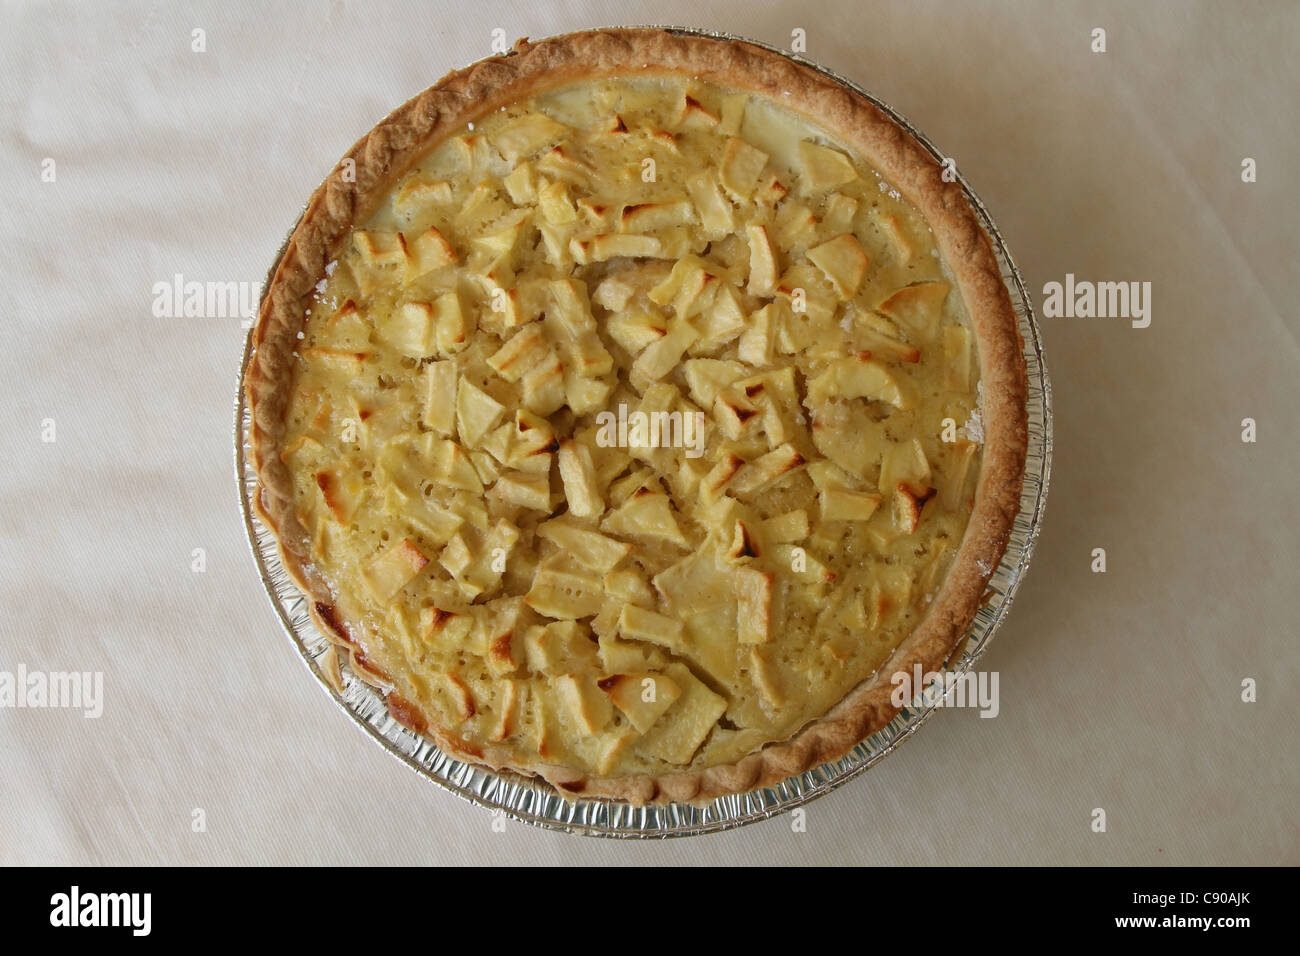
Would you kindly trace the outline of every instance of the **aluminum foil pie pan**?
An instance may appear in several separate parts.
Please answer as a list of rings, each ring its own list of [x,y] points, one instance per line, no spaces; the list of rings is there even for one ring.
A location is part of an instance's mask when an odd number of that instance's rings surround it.
[[[823,764],[771,787],[718,798],[701,806],[674,803],[636,807],[604,799],[563,797],[545,782],[513,773],[492,771],[442,753],[433,743],[399,724],[390,714],[380,693],[343,666],[342,692],[336,691],[324,674],[322,658],[332,646],[311,621],[307,598],[281,565],[275,535],[256,518],[250,503],[258,485],[247,440],[250,418],[241,383],[252,352],[251,330],[245,342],[235,400],[234,452],[240,507],[251,552],[267,595],[290,640],[310,672],[344,712],[388,752],[419,775],[475,804],[539,827],[583,835],[642,839],[686,836],[730,829],[783,814],[828,793],[875,765],[909,739],[943,702],[905,707],[890,723],[857,746],[841,759]],[[1027,371],[1028,450],[1018,513],[1005,554],[989,582],[990,595],[973,620],[957,658],[949,663],[953,675],[969,672],[983,654],[1007,614],[1030,561],[1044,512],[1052,458],[1052,396],[1036,317],[1024,280],[1003,238],[983,204],[958,170],[954,173],[990,239],[1018,319]],[[869,100],[914,137],[941,162],[945,155],[896,111],[852,81],[798,55],[735,35],[665,26],[665,30],[757,45],[819,72]],[[273,276],[284,247],[269,273]]]

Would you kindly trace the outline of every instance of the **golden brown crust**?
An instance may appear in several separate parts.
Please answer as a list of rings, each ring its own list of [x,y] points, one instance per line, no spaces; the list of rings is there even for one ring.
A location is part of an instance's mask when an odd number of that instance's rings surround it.
[[[310,293],[352,225],[365,217],[395,181],[441,139],[500,106],[583,77],[664,73],[683,74],[765,95],[831,129],[890,180],[931,224],[939,250],[959,286],[976,337],[983,390],[984,449],[974,508],[957,559],[922,621],[871,679],[862,682],[834,708],[787,740],[771,744],[733,764],[658,776],[588,777],[567,767],[544,768],[539,773],[561,792],[641,802],[700,801],[773,784],[842,755],[894,718],[892,673],[940,670],[964,636],[1004,552],[1018,508],[1027,442],[1027,381],[1017,320],[989,241],[958,183],[942,181],[940,165],[916,140],[868,101],[813,69],[751,44],[653,29],[613,29],[564,35],[533,43],[522,39],[508,56],[491,58],[450,74],[388,116],[358,142],[314,194],[271,279],[252,337],[254,350],[244,381],[252,418],[250,445],[259,483],[258,516],[276,532],[285,569],[313,599],[313,617],[327,635],[350,650],[350,664],[374,683],[385,682],[334,614],[332,592],[308,560],[308,538],[293,509],[290,477],[278,454],[291,382],[292,355]],[[394,717],[456,755],[499,770],[508,768],[502,755],[477,750],[429,725],[415,707],[389,691],[388,702]]]

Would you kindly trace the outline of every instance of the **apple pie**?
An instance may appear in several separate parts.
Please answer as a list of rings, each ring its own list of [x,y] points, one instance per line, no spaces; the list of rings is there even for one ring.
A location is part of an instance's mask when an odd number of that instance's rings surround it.
[[[700,801],[770,785],[844,753],[893,718],[891,673],[940,669],[960,644],[1004,550],[1019,501],[1026,442],[1025,371],[1015,316],[988,239],[963,193],[923,146],[863,97],[811,67],[750,44],[654,29],[608,29],[531,42],[443,78],[369,131],[315,193],[267,287],[246,379],[259,515],[276,533],[284,562],[354,673],[380,689],[394,718],[461,760],[543,779],[563,793],[631,801]]]

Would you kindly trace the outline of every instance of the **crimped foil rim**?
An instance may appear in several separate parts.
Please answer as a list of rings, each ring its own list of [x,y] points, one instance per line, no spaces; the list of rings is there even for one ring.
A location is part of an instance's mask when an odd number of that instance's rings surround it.
[[[719,797],[703,806],[675,803],[638,807],[603,799],[566,799],[543,781],[509,772],[495,772],[445,755],[430,741],[405,728],[392,717],[379,692],[343,667],[343,693],[333,689],[317,662],[332,645],[311,622],[306,598],[280,563],[275,535],[252,513],[251,496],[256,493],[257,478],[249,460],[247,439],[250,417],[241,383],[253,350],[251,329],[245,343],[236,389],[234,431],[234,465],[245,532],[265,592],[303,663],[338,706],[390,754],[416,773],[476,805],[541,828],[590,836],[659,839],[724,831],[777,816],[821,797],[866,771],[909,739],[943,702],[904,708],[890,723],[837,760],[828,762],[771,787]],[[1030,560],[1040,530],[1050,476],[1053,440],[1051,387],[1031,298],[1015,260],[982,201],[957,169],[954,175],[988,235],[1017,316],[1027,369],[1028,446],[1018,514],[1002,559],[989,582],[991,597],[976,613],[952,673],[968,673],[983,654],[1009,610]],[[945,156],[902,115],[851,80],[804,57],[749,38],[686,27],[652,25],[647,28],[755,45],[820,73],[868,100],[916,139],[941,163]],[[289,242],[287,236],[263,286],[264,294]]]

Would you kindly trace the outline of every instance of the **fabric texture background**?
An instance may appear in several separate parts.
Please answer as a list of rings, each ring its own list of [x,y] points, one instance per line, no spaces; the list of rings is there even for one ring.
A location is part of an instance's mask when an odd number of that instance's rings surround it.
[[[974,863],[1205,864],[1300,862],[1295,649],[1300,370],[1294,290],[1300,288],[1294,108],[1300,11],[1290,4],[1088,4],[807,2],[439,2],[427,4],[5,4],[0,11],[3,278],[9,291],[0,361],[5,459],[0,491],[0,670],[103,671],[104,712],[97,720],[73,710],[0,709],[0,863],[970,864]],[[807,31],[807,56],[859,81],[909,118],[958,164],[997,220],[1039,305],[1047,281],[1150,281],[1153,321],[1142,330],[1121,319],[1041,319],[1056,407],[1054,476],[1038,551],[1009,618],[980,666],[1000,672],[1000,714],[948,709],[883,764],[807,809],[805,833],[783,818],[719,835],[642,845],[589,840],[511,823],[496,833],[490,816],[405,770],[348,721],[304,671],[263,594],[240,525],[232,462],[232,401],[244,332],[238,317],[155,317],[153,285],[174,280],[259,282],[309,194],[354,141],[385,114],[450,70],[490,54],[494,28],[513,39],[621,23],[668,23],[718,29],[788,47],[795,27]],[[1090,571],[1094,547],[1107,550],[1107,573]],[[1257,420],[1258,442],[1240,440],[1245,417]],[[1091,52],[1095,27],[1107,30],[1107,53]],[[1258,182],[1242,182],[1243,158],[1257,161]],[[1093,808],[1106,810],[1107,833],[1091,831]],[[1257,681],[1258,702],[1241,701],[1244,679]],[[193,52],[193,30],[205,30],[206,52]]]

